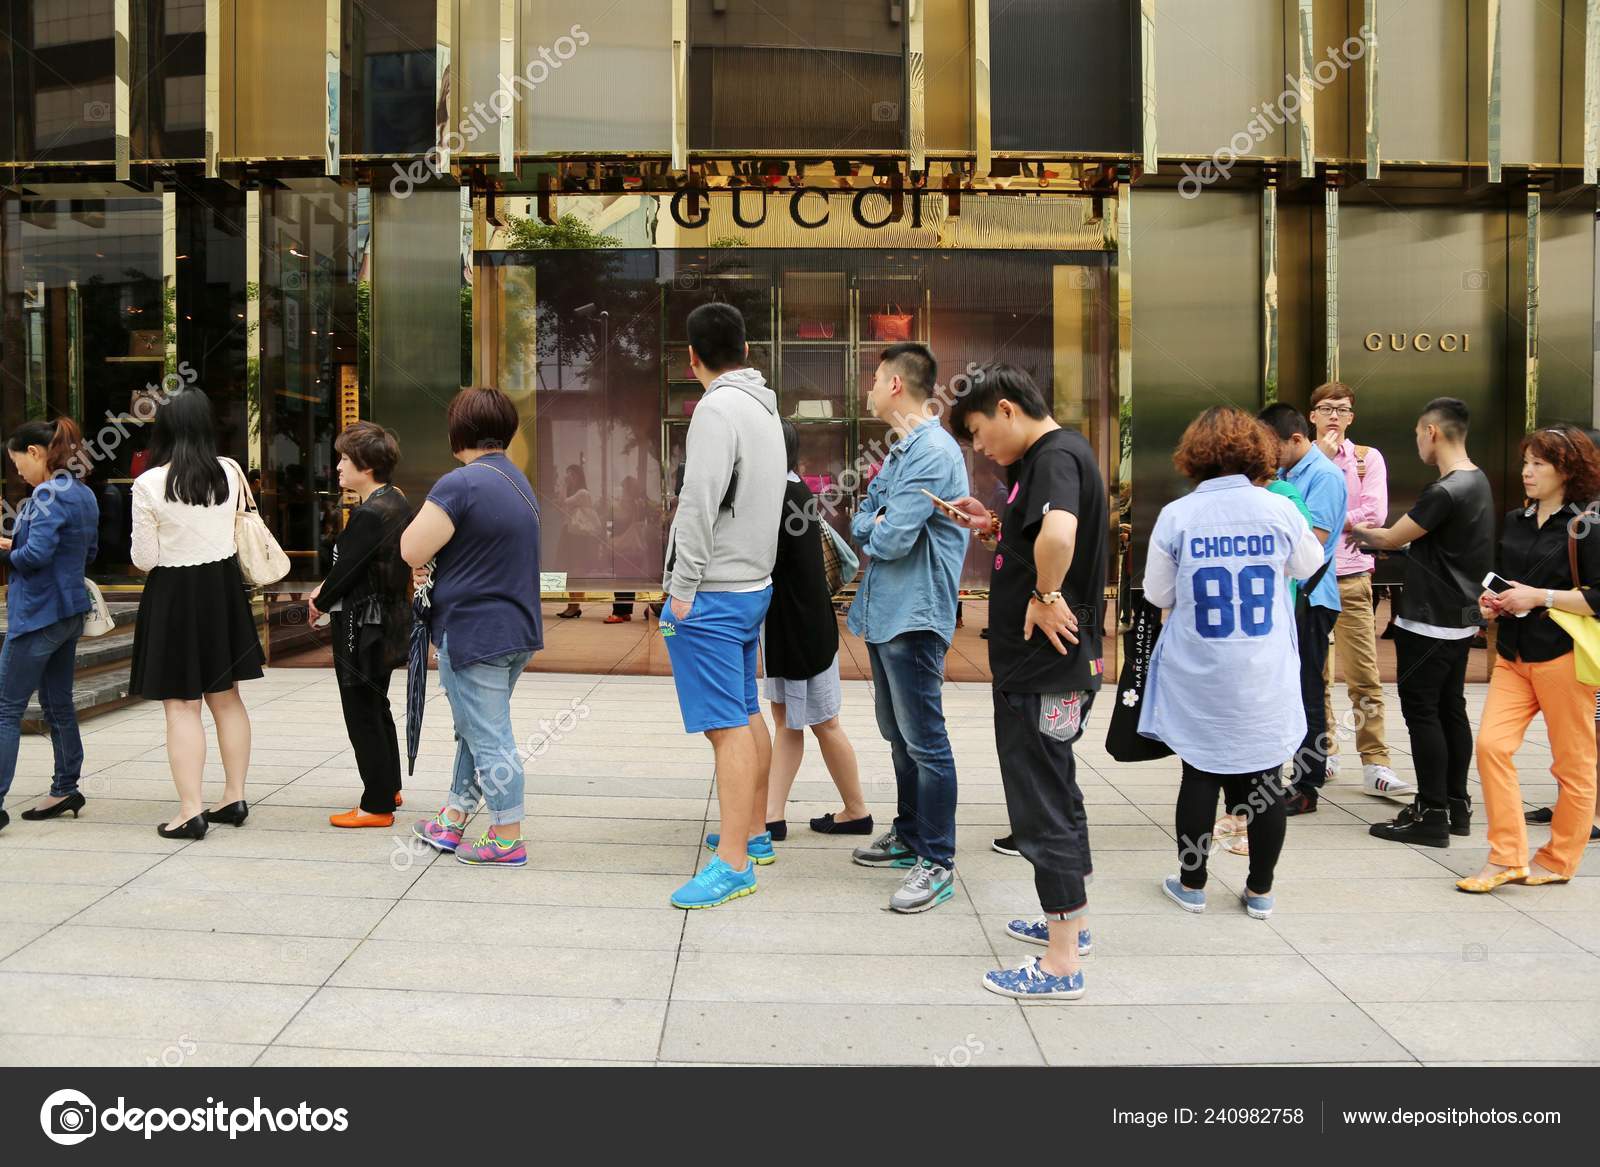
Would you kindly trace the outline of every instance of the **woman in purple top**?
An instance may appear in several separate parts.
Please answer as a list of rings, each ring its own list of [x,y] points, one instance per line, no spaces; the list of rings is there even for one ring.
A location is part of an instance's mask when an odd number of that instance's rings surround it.
[[[504,453],[520,424],[511,399],[495,388],[463,389],[451,402],[447,414],[452,452],[463,465],[440,478],[401,539],[401,553],[419,583],[431,580],[430,637],[437,650],[440,677],[453,717],[457,747],[451,793],[439,814],[414,826],[417,837],[471,865],[523,866],[527,860],[520,827],[524,816],[523,762],[511,724],[510,699],[520,674],[543,640],[538,599],[540,526],[532,485]],[[486,801],[492,825],[475,844],[462,844],[466,820]]]

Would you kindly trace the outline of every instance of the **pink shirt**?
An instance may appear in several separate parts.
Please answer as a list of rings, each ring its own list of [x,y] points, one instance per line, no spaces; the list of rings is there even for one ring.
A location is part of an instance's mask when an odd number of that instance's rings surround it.
[[[1365,475],[1358,475],[1355,443],[1347,438],[1332,461],[1344,472],[1349,500],[1347,514],[1350,523],[1366,526],[1384,526],[1387,518],[1388,499],[1385,461],[1376,447],[1368,447],[1364,461]],[[1358,549],[1347,535],[1342,535],[1337,549],[1335,570],[1338,577],[1373,571],[1375,564],[1374,557]]]

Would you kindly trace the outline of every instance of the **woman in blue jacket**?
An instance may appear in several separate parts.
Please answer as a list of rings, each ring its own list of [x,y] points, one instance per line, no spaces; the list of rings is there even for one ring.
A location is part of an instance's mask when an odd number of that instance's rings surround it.
[[[37,690],[54,749],[54,771],[50,795],[22,815],[26,819],[48,819],[71,811],[75,818],[86,802],[78,789],[83,755],[72,695],[76,646],[91,604],[83,578],[97,551],[98,508],[94,495],[77,477],[82,439],[76,423],[64,417],[51,422],[30,422],[17,429],[5,443],[10,462],[33,492],[22,504],[13,536],[0,539],[0,563],[9,569],[6,639],[0,653],[0,830],[10,821],[2,806],[15,774],[22,718],[31,694]]]

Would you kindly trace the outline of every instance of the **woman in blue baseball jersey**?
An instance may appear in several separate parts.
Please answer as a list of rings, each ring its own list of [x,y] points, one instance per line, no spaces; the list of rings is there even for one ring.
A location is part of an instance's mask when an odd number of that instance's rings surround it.
[[[1291,501],[1253,485],[1276,464],[1276,453],[1263,428],[1246,411],[1215,406],[1190,424],[1173,459],[1177,469],[1198,484],[1193,492],[1163,508],[1151,533],[1144,582],[1147,600],[1171,611],[1152,656],[1139,732],[1167,743],[1181,759],[1184,770],[1175,814],[1182,874],[1164,879],[1163,892],[1189,912],[1205,910],[1206,864],[1219,791],[1226,795],[1228,813],[1247,817],[1251,869],[1243,899],[1250,916],[1265,920],[1272,910],[1272,878],[1287,826],[1279,772],[1306,733],[1302,706],[1282,696],[1298,690],[1298,648],[1288,579],[1308,579],[1323,563],[1323,547]]]

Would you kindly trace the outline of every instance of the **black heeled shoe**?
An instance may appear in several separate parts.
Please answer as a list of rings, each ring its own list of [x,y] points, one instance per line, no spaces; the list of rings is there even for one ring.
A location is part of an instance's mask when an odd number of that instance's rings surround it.
[[[207,824],[204,814],[195,816],[179,825],[175,828],[169,829],[166,824],[159,824],[157,830],[160,837],[171,840],[186,839],[200,840],[204,838],[207,830]]]
[[[248,815],[248,805],[243,799],[226,805],[215,810],[207,810],[202,813],[206,823],[229,824],[238,827],[243,825]]]
[[[52,806],[30,808],[21,812],[21,816],[24,820],[33,821],[49,820],[63,815],[69,811],[77,818],[80,810],[86,805],[86,800],[80,792],[75,792]]]

